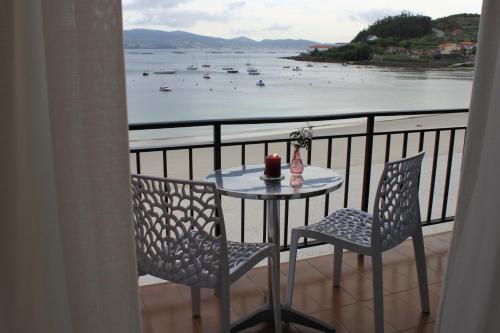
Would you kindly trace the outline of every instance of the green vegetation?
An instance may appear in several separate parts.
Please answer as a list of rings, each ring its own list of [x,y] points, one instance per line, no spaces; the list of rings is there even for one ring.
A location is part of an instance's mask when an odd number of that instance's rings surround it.
[[[367,28],[358,33],[358,34],[352,41],[353,43],[358,42],[367,42],[368,36],[373,35],[379,38],[391,38],[397,40],[415,38],[424,36],[432,32],[432,21],[430,17],[421,15],[415,15],[404,10],[400,15],[386,17],[378,20]]]
[[[477,36],[479,28],[480,15],[476,14],[457,14],[437,19],[433,21],[433,28],[446,32],[450,35],[456,34],[457,40],[477,40]]]
[[[365,60],[369,59],[371,54],[372,54],[374,49],[372,46],[365,44],[351,44],[343,46],[336,48],[332,48],[326,51],[321,53],[322,57],[328,58],[340,61],[352,61]]]

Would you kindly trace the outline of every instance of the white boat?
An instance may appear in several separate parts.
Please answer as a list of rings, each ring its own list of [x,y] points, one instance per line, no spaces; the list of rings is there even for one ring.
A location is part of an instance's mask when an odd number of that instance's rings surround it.
[[[255,84],[258,86],[264,87],[265,85],[265,83],[261,80],[260,80]]]
[[[157,71],[152,72],[155,74],[176,74],[176,70],[171,70],[161,69]]]
[[[313,64],[309,63],[305,66],[312,68],[310,67],[313,67]]]
[[[226,73],[229,73],[234,74],[240,72],[236,69],[231,69],[226,71],[228,72]]]
[[[258,72],[258,69],[251,67],[246,69],[248,70],[247,71],[248,73],[253,72]]]
[[[252,71],[247,73],[249,74],[247,75],[260,75],[260,72],[256,71]]]
[[[211,77],[209,73],[207,73],[203,75],[203,78],[206,79],[210,79]]]
[[[191,65],[186,68],[188,70],[197,70],[198,68],[198,67],[194,65]]]
[[[302,69],[298,66],[297,66],[291,70],[295,71],[302,71]]]
[[[171,92],[173,90],[167,86],[161,86],[159,89],[159,91],[167,92]]]

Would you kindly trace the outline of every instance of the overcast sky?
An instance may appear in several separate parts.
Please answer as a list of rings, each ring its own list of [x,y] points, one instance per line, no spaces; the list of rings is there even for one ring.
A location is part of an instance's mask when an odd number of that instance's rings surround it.
[[[482,0],[334,0],[186,0],[123,0],[124,29],[146,28],[170,31],[175,30],[182,30],[204,35],[228,38],[244,36],[259,40],[267,38],[275,39],[280,38],[308,39],[320,42],[339,42],[350,41],[358,31],[377,19],[389,15],[397,14],[402,10],[408,10],[415,13],[423,14],[436,18],[459,13],[480,13]]]

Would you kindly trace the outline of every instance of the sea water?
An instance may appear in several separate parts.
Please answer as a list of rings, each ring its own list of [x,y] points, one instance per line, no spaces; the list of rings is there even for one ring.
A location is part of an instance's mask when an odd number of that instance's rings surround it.
[[[205,49],[163,50],[125,50],[127,92],[129,123],[134,123],[255,117],[321,115],[365,111],[466,108],[469,104],[473,73],[472,69],[437,69],[391,68],[321,63],[314,63],[309,68],[306,63],[283,58],[299,54],[301,50],[211,50]],[[179,130],[138,132],[131,133],[132,142],[144,139],[193,136],[202,137],[211,135],[211,128],[192,128]],[[264,128],[278,128],[284,125],[249,125],[232,131],[249,133]],[[175,69],[177,74],[152,74],[159,69]],[[247,73],[248,62],[262,74],[254,76]],[[237,74],[227,73],[222,67],[232,67],[238,70]],[[160,92],[159,87],[165,85],[172,88],[172,92]],[[187,70],[188,65],[197,65],[199,70]],[[256,85],[257,80],[262,80],[266,85],[262,87]],[[202,78],[205,73],[210,73],[211,79]],[[210,68],[201,67],[205,63],[210,64]],[[292,71],[298,65],[302,71]],[[143,71],[148,71],[151,75],[143,76]],[[225,133],[231,133],[230,127]]]

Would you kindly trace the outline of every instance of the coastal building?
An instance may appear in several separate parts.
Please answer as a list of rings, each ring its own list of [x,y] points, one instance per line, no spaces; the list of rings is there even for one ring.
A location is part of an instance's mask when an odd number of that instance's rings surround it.
[[[404,48],[405,47],[394,46],[390,46],[386,48],[385,53],[388,54],[408,54],[408,49]]]
[[[441,55],[451,54],[460,51],[461,49],[460,45],[458,45],[455,43],[443,43],[438,46],[439,51]]]
[[[460,46],[461,51],[466,54],[471,54],[475,53],[475,50],[477,46],[476,42],[468,41],[463,41],[465,42],[461,42],[459,46]]]
[[[377,40],[379,38],[375,35],[368,35],[366,40],[369,42],[372,42]]]

